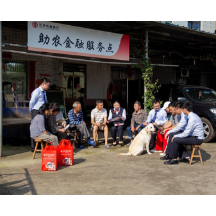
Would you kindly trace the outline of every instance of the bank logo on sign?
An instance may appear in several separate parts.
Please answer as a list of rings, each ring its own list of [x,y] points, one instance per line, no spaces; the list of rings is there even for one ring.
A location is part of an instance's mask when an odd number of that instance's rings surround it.
[[[38,23],[36,22],[32,22],[32,26],[35,28],[39,27],[38,26]]]

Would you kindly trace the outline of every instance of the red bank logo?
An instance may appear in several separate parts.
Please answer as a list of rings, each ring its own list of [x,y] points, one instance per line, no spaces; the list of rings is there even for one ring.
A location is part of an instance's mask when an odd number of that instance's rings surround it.
[[[39,27],[38,26],[38,23],[36,22],[32,22],[32,26],[35,28]]]

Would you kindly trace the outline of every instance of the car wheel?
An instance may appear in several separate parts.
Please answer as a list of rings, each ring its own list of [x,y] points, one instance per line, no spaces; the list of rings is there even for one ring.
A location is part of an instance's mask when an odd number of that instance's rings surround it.
[[[209,120],[203,117],[201,117],[202,123],[203,121],[204,133],[204,141],[202,142],[209,142],[215,138],[215,135],[214,130]]]

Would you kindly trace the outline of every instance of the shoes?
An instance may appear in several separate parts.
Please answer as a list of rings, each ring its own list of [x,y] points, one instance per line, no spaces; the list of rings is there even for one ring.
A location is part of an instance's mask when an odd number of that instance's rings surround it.
[[[80,145],[79,146],[78,148],[83,149],[84,149],[84,146]]]
[[[119,144],[122,148],[124,145],[123,141],[122,143],[119,143]]]
[[[162,152],[162,150],[154,150],[154,152]]]
[[[153,153],[155,152],[155,149],[150,149],[150,152]]]
[[[169,155],[164,155],[166,156],[159,158],[162,160],[169,160],[169,158],[170,160]]]
[[[182,158],[184,159],[180,159],[180,162],[188,163],[189,165],[190,161],[190,158],[185,159],[187,158]]]
[[[161,156],[165,156],[167,154],[163,153],[160,153]]]
[[[178,164],[179,162],[179,160],[170,159],[169,161],[165,161],[164,164],[172,165],[173,164]]]

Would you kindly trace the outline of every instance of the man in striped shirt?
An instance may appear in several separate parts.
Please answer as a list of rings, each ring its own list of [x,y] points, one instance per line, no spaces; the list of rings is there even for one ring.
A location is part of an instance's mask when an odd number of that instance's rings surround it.
[[[105,148],[109,149],[110,148],[108,144],[108,128],[106,124],[107,122],[107,111],[104,107],[103,109],[103,101],[99,100],[97,100],[96,103],[96,108],[91,111],[91,121],[93,129],[93,138],[95,142],[96,140],[96,135],[97,137],[98,130],[100,130],[104,131],[105,143]]]
[[[90,135],[88,130],[86,126],[86,124],[83,119],[83,115],[82,110],[81,103],[77,101],[78,102],[74,102],[73,107],[68,113],[68,117],[70,121],[70,126],[76,126],[77,128],[81,134],[79,142],[79,148],[85,148],[81,145],[82,141],[82,137],[84,136],[88,143],[89,144],[93,146],[97,145],[96,144],[96,142],[91,139],[90,140]]]

